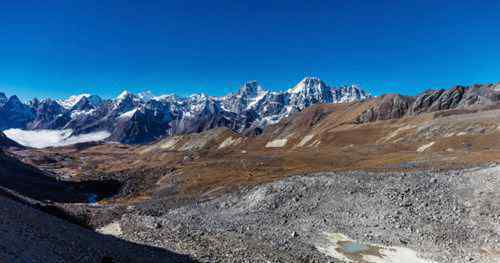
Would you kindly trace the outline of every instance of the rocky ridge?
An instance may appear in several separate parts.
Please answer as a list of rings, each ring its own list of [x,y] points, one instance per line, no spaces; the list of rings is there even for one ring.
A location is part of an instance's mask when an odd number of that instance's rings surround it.
[[[492,84],[465,86],[457,86],[447,90],[443,89],[426,91],[414,97],[392,94],[384,95],[374,99],[373,106],[361,114],[358,118],[357,123],[363,123],[381,120],[397,119],[407,116],[414,116],[424,113],[448,110],[473,110],[498,107],[500,100],[500,83],[498,84]]]

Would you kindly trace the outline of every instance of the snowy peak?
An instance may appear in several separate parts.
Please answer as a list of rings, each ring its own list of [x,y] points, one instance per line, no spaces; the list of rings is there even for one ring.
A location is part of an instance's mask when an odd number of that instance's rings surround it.
[[[264,99],[268,92],[263,89],[259,84],[257,81],[246,82],[240,89],[239,93],[243,100],[244,105],[247,110],[251,109],[258,105],[259,102]]]
[[[321,79],[314,77],[306,77],[295,86],[287,91],[291,94],[304,93],[310,93],[315,91],[319,91],[323,89],[327,88],[327,86]]]
[[[289,104],[287,110],[288,114],[298,110],[302,110],[305,108],[317,103],[332,103],[333,99],[332,94],[329,87],[321,80],[318,78],[308,77],[305,78],[294,87],[288,91],[289,99]]]
[[[240,88],[239,93],[240,95],[244,95],[254,97],[258,96],[260,94],[265,92],[265,90],[261,87],[257,81],[250,81],[248,82],[247,82]]]
[[[360,88],[360,87],[356,85],[352,85],[350,86],[343,86],[338,88],[334,88],[332,89],[332,93],[334,98],[334,102],[339,103],[351,102],[364,100],[370,98],[371,96],[370,94]]]
[[[135,108],[136,104],[133,102],[137,101],[135,100],[136,96],[133,94],[125,90],[125,91],[121,92],[119,96],[117,97],[116,98],[113,104],[113,108],[112,110],[117,113],[122,113],[127,112]]]
[[[82,98],[92,96],[89,94],[82,94],[78,95],[75,95],[71,96],[67,99],[63,100],[57,100],[57,103],[63,107],[67,109],[70,109],[79,102]]]
[[[103,100],[98,96],[94,95],[90,95],[92,96],[84,97],[77,102],[71,109],[74,110],[80,110],[80,111],[84,110],[88,110],[95,109],[102,105],[103,104]]]
[[[153,100],[158,101],[168,101],[170,102],[179,100],[181,99],[176,96],[178,95],[172,94],[156,96],[150,91],[146,91],[138,93],[139,94],[134,94],[126,90],[125,90],[117,97],[116,97],[115,101],[119,102],[120,101],[125,100],[130,97],[133,101],[138,102],[142,102],[146,103]]]
[[[178,101],[181,99],[175,94],[166,94],[164,95],[154,96],[152,100],[158,101],[171,102],[171,103],[174,102]]]
[[[151,91],[144,91],[146,92],[142,92],[137,94],[138,98],[139,98],[145,102],[147,102],[154,99],[155,97],[152,93]]]
[[[123,91],[117,96],[115,100],[118,101],[122,101],[132,96],[132,94],[126,90]]]
[[[311,101],[314,103],[338,103],[351,102],[363,100],[371,97],[371,95],[360,88],[359,86],[355,85],[335,87],[330,87],[324,82],[318,78],[312,77],[305,78],[294,87],[287,92],[290,94],[292,100],[297,97],[301,97],[306,100],[314,99],[319,101]]]
[[[192,114],[199,114],[205,111],[212,111],[215,109],[215,105],[216,101],[210,98],[205,94],[201,93],[202,94],[194,94],[190,96],[189,97],[186,102],[186,107],[188,112],[189,112],[188,116],[192,116]]]

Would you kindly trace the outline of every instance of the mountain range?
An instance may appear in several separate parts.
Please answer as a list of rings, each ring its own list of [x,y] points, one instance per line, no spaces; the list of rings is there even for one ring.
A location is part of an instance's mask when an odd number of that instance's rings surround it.
[[[223,127],[245,136],[260,135],[269,124],[275,124],[294,113],[299,112],[315,104],[331,104],[366,101],[363,112],[356,117],[355,123],[364,123],[413,116],[423,113],[454,109],[468,110],[480,107],[485,108],[498,106],[500,99],[500,84],[480,84],[469,86],[456,86],[449,89],[427,90],[415,96],[405,96],[397,94],[390,94],[374,97],[365,91],[354,85],[350,86],[331,87],[318,78],[306,77],[295,86],[283,92],[268,92],[256,81],[246,82],[237,92],[219,97],[210,96],[203,94],[196,94],[186,97],[171,95],[154,96],[149,92],[135,94],[125,91],[113,99],[103,99],[96,95],[84,94],[73,96],[65,100],[44,99],[44,100],[33,99],[26,103],[21,102],[15,94],[9,98],[0,92],[0,130],[16,129],[31,130],[51,130],[60,131],[61,135],[56,135],[65,139],[84,136],[130,144],[146,143],[168,136],[197,133],[216,128]],[[76,140],[70,140],[66,144]]]
[[[0,93],[0,130],[14,129],[37,130],[71,130],[73,136],[105,131],[109,133],[108,140],[131,144],[146,143],[165,136],[200,132],[219,127],[225,127],[244,135],[260,134],[267,125],[276,123],[293,113],[300,111],[312,105],[322,103],[337,103],[359,101],[371,98],[370,94],[356,86],[331,87],[318,78],[306,77],[291,89],[283,92],[268,92],[256,81],[247,82],[237,92],[220,97],[215,97],[202,94],[196,94],[186,97],[171,95],[154,96],[149,92],[135,94],[125,91],[114,99],[103,99],[96,95],[86,94],[76,95],[64,100],[43,99],[43,100],[33,99],[26,103],[21,102],[15,94],[8,99],[4,93]]]

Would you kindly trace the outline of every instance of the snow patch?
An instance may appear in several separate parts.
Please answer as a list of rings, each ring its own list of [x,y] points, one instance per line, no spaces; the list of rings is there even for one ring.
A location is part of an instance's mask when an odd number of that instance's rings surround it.
[[[271,141],[267,143],[265,147],[268,148],[279,148],[283,147],[287,144],[288,140],[289,139],[278,139]]]
[[[207,138],[192,138],[184,144],[179,148],[180,151],[184,151],[197,150],[204,148],[207,144],[209,139]]]
[[[180,140],[180,137],[171,137],[166,140],[166,141],[161,143],[159,147],[162,149],[172,150],[175,146]]]
[[[160,101],[177,100],[178,100],[177,96],[174,94],[163,94],[165,95],[161,95],[153,97],[153,100]]]
[[[340,233],[324,233],[323,237],[315,244],[316,248],[322,253],[340,260],[347,262],[386,263],[398,263],[402,262],[409,263],[435,263],[432,261],[424,259],[418,256],[417,252],[408,248],[400,247],[392,247],[380,245],[359,243]]]
[[[135,113],[136,113],[138,109],[136,107],[135,109],[128,111],[122,114],[117,118],[120,119],[128,119],[132,118]]]
[[[267,92],[262,90],[258,90],[257,96],[253,98],[249,99],[249,100],[248,104],[247,109],[251,109],[255,107],[259,101],[260,102],[267,94]]]
[[[180,148],[178,148],[179,151],[183,151],[198,150],[204,148],[210,142],[212,142],[218,138],[221,134],[222,129],[217,129],[219,130],[213,130],[209,132],[201,134],[194,134],[190,136],[189,135],[189,140],[184,143]]]
[[[423,145],[417,149],[417,152],[423,152],[427,150],[429,148],[435,144],[435,142],[430,142],[430,143]]]
[[[171,151],[176,149],[174,148],[181,139],[182,138],[177,136],[175,137],[169,137],[159,142],[149,146],[148,146],[139,152],[142,154],[145,154],[158,149]]]
[[[321,142],[320,140],[315,140],[311,145],[310,143],[309,147],[314,147],[315,148],[319,146]]]
[[[95,109],[92,109],[87,111],[75,110],[71,112],[71,119],[76,119],[80,118],[84,116],[91,115],[95,112]]]
[[[219,145],[218,149],[222,149],[226,147],[228,147],[234,145],[238,145],[240,143],[241,139],[241,138],[234,139],[233,137],[228,137]]]
[[[433,261],[426,260],[418,257],[417,252],[408,248],[400,247],[389,247],[382,249],[383,253],[384,253],[382,257],[368,255],[363,257],[367,262],[380,263],[394,263],[398,262],[413,263],[429,263]]]
[[[114,222],[98,229],[96,229],[96,232],[106,235],[109,235],[117,237],[121,236],[123,234],[120,222]]]
[[[400,132],[412,129],[416,127],[415,125],[408,125],[401,127],[392,132],[387,136],[383,138],[376,142],[380,143],[384,143],[389,141],[399,135]]]
[[[132,94],[130,93],[126,90],[125,90],[123,91],[117,96],[116,100],[121,101],[123,100],[130,95]]]
[[[311,135],[306,135],[299,143],[298,145],[297,143],[297,147],[302,147],[306,145],[309,141],[313,139],[314,135],[310,134]]]
[[[10,129],[4,131],[5,135],[11,139],[22,145],[35,148],[40,148],[64,146],[70,145],[78,143],[88,142],[95,141],[100,141],[108,138],[111,134],[106,131],[102,131],[74,136],[72,136],[73,131],[71,129],[61,130],[33,130],[33,131],[17,129]]]
[[[263,126],[272,125],[277,123],[284,117],[286,116],[282,115],[279,115],[273,115],[265,117],[261,119],[259,125]]]
[[[300,83],[296,85],[296,86],[289,90],[288,89],[288,93],[294,94],[299,93],[305,89],[305,84],[302,82],[300,82]]]

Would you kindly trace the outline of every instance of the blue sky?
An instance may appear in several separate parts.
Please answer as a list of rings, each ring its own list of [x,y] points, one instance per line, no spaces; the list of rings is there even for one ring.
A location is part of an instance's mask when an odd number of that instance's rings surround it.
[[[156,94],[175,93],[182,95],[203,92],[213,95],[221,95],[235,90],[247,80],[257,80],[265,87],[272,90],[286,90],[306,76],[318,76],[331,85],[356,83],[377,95],[390,92],[412,94],[431,88],[446,88],[456,84],[468,84],[500,81],[500,22],[498,14],[500,1],[406,1],[297,1],[293,0],[267,1],[178,1],[174,0],[164,1],[66,1],[10,1],[2,0],[0,11],[0,91],[26,99],[37,96],[58,98],[85,92],[112,98],[125,89],[134,92],[149,90]]]

